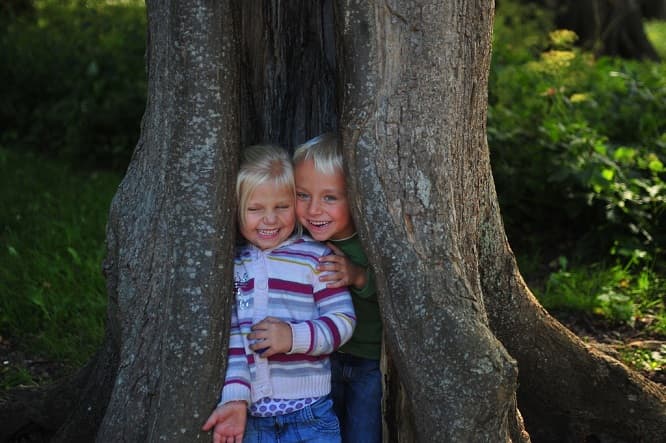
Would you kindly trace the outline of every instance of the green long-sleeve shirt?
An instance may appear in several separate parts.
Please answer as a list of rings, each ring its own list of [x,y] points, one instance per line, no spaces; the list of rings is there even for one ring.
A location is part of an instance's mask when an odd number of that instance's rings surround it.
[[[368,260],[358,236],[354,234],[352,238],[337,241],[331,240],[334,245],[340,248],[353,263],[367,269],[367,281],[365,287],[361,289],[357,289],[352,286],[349,287],[357,318],[355,330],[351,339],[339,349],[340,351],[364,358],[379,359],[381,354],[382,324],[377,298],[377,293],[374,273],[368,266]]]

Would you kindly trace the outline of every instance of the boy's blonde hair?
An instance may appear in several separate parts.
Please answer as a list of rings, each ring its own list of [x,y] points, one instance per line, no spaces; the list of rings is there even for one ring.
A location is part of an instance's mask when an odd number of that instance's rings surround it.
[[[341,172],[343,172],[343,155],[338,143],[338,139],[335,134],[329,132],[311,139],[297,147],[293,156],[294,165],[309,160],[313,161],[315,170],[323,174],[330,175]]]
[[[256,188],[265,183],[271,183],[276,187],[287,187],[295,197],[295,186],[292,163],[286,150],[276,145],[254,145],[246,148],[241,152],[241,162],[236,181],[236,200],[238,204],[239,221],[244,225],[249,198]]]

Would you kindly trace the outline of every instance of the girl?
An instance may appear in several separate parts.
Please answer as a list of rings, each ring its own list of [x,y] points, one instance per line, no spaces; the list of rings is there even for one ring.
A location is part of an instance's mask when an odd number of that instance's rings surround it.
[[[295,205],[295,189],[291,162],[286,151],[274,146],[255,146],[245,149],[236,184],[236,194],[240,232],[248,243],[237,250],[234,265],[235,302],[232,311],[227,370],[220,402],[202,428],[206,431],[213,429],[213,443],[247,441],[252,442],[340,442],[339,425],[329,398],[331,384],[329,355],[351,337],[355,324],[355,315],[349,293],[346,288],[328,288],[320,280],[316,268],[319,258],[332,252],[325,246],[299,234],[293,235],[296,226]]]

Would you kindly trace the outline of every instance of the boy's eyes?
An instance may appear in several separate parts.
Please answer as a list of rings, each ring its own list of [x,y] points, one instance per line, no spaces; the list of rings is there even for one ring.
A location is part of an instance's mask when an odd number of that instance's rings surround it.
[[[339,200],[337,196],[333,195],[325,195],[321,197],[321,200],[326,203],[333,203],[338,201]],[[296,196],[298,200],[303,201],[308,200],[312,198],[310,194],[300,192],[296,192]]]

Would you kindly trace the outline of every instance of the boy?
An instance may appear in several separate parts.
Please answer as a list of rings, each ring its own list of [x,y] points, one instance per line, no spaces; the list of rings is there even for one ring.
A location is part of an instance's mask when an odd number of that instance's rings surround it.
[[[335,135],[328,133],[310,140],[297,148],[294,154],[294,175],[296,183],[296,213],[299,221],[315,240],[326,243],[336,254],[322,257],[317,270],[330,272],[319,279],[330,288],[349,286],[357,318],[356,328],[350,341],[331,356],[332,374],[332,394],[335,410],[340,421],[343,443],[360,442],[366,443],[381,442],[382,422],[381,412],[382,380],[379,363],[381,348],[382,327],[377,298],[374,275],[368,266],[368,261],[356,232],[348,204],[342,154]]]

